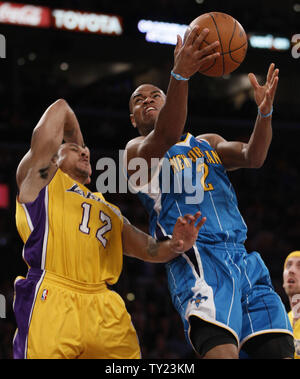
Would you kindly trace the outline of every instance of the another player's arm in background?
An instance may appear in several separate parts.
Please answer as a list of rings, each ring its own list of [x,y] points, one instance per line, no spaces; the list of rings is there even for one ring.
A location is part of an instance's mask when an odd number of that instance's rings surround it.
[[[138,138],[129,142],[126,148],[127,152],[128,162],[131,158],[140,157],[144,158],[149,165],[152,158],[162,158],[168,149],[178,142],[183,132],[187,116],[188,81],[178,80],[171,76],[166,96],[165,104],[162,108],[156,121],[155,128],[144,139]],[[194,27],[183,44],[180,36],[178,36],[177,44],[174,53],[174,61],[173,72],[180,75],[185,78],[189,78],[199,70],[202,64],[206,64],[216,58],[219,54],[212,51],[219,45],[217,41],[199,50],[201,44],[208,32],[208,29],[203,29],[197,37],[200,28]]]
[[[221,159],[224,166],[227,170],[232,170],[240,168],[258,168],[262,166],[266,158],[272,138],[272,115],[263,118],[259,113],[258,115],[253,130],[248,143],[233,141],[227,141],[219,135],[213,134],[208,134],[199,136],[196,138],[204,138],[215,148]],[[254,90],[255,101],[261,114],[267,115],[271,112],[279,78],[278,77],[279,70],[274,68],[276,66],[272,63],[269,68],[267,76],[266,83],[262,86],[259,85],[253,73],[249,74],[249,78]]]
[[[137,258],[147,262],[160,263],[167,262],[192,247],[196,240],[200,229],[206,220],[205,216],[199,220],[197,225],[194,225],[201,216],[201,212],[198,212],[194,215],[187,215],[178,218],[173,230],[172,239],[160,242],[156,241],[154,238],[131,225],[125,217],[122,235],[123,249],[125,255]]]
[[[19,190],[19,201],[24,202],[34,201],[41,189],[49,183],[56,169],[55,161],[58,150],[62,142],[73,142],[79,145],[83,146],[84,142],[76,116],[65,100],[59,99],[47,108],[33,131],[30,149],[25,155],[18,166],[16,177]]]

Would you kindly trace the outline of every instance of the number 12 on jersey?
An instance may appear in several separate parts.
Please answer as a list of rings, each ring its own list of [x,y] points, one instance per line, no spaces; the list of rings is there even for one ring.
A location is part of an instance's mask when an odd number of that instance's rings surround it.
[[[96,238],[100,241],[104,248],[106,247],[107,241],[107,240],[104,235],[112,229],[112,225],[110,217],[102,211],[100,211],[99,218],[104,225],[97,229],[96,234]],[[86,234],[90,234],[90,230],[89,226],[90,216],[92,205],[85,202],[81,204],[82,209],[83,209],[81,222],[79,226],[79,230],[83,233]]]

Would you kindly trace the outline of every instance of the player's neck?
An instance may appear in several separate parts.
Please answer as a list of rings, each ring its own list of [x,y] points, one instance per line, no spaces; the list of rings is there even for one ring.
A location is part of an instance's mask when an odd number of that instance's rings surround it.
[[[154,130],[154,126],[152,125],[147,125],[149,126],[144,126],[138,127],[139,134],[144,137],[145,137]]]

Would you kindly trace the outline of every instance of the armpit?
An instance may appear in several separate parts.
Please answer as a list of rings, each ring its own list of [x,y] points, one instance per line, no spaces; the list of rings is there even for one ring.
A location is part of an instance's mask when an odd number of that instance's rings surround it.
[[[50,165],[44,168],[39,169],[39,173],[41,178],[43,179],[47,179],[49,174]]]

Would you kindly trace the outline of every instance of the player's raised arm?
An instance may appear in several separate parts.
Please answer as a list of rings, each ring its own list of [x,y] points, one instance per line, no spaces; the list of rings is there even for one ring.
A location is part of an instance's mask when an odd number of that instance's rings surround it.
[[[217,135],[212,134],[199,136],[196,138],[203,138],[208,140],[218,153],[224,165],[228,170],[232,170],[240,168],[258,168],[262,166],[266,158],[272,139],[272,121],[273,103],[279,79],[278,75],[279,69],[272,63],[269,68],[265,84],[260,86],[254,74],[249,74],[249,79],[254,91],[254,96],[258,109],[258,113],[254,127],[248,143],[233,141],[227,141],[223,138]]]
[[[127,146],[127,150],[128,158],[143,157],[149,164],[152,157],[161,158],[171,146],[178,142],[183,132],[187,115],[188,83],[188,79],[198,71],[202,65],[206,64],[217,57],[220,53],[214,53],[214,49],[218,46],[219,42],[215,42],[205,47],[200,49],[200,45],[209,31],[208,29],[203,29],[199,34],[199,27],[194,27],[188,35],[183,43],[179,35],[177,43],[174,53],[174,63],[166,96],[159,88],[148,85],[138,87],[132,95],[130,101],[131,121],[134,127],[137,127],[142,136],[130,141]]]
[[[77,119],[74,113],[65,100],[59,99],[47,108],[33,131],[30,149],[22,159],[18,167],[16,177],[19,190],[19,199],[22,203],[34,200],[36,196],[43,187],[49,183],[56,169],[55,161],[58,150],[63,140],[76,143],[82,147],[84,144],[83,139]]]
[[[162,263],[167,262],[182,253],[190,249],[194,244],[197,238],[200,229],[206,221],[205,217],[198,219],[202,216],[200,211],[193,215],[188,214],[183,217],[179,217],[174,227],[172,238],[163,242],[159,242],[149,235],[136,228],[125,219],[122,235],[123,246],[124,254],[133,257],[146,261],[156,263]]]

